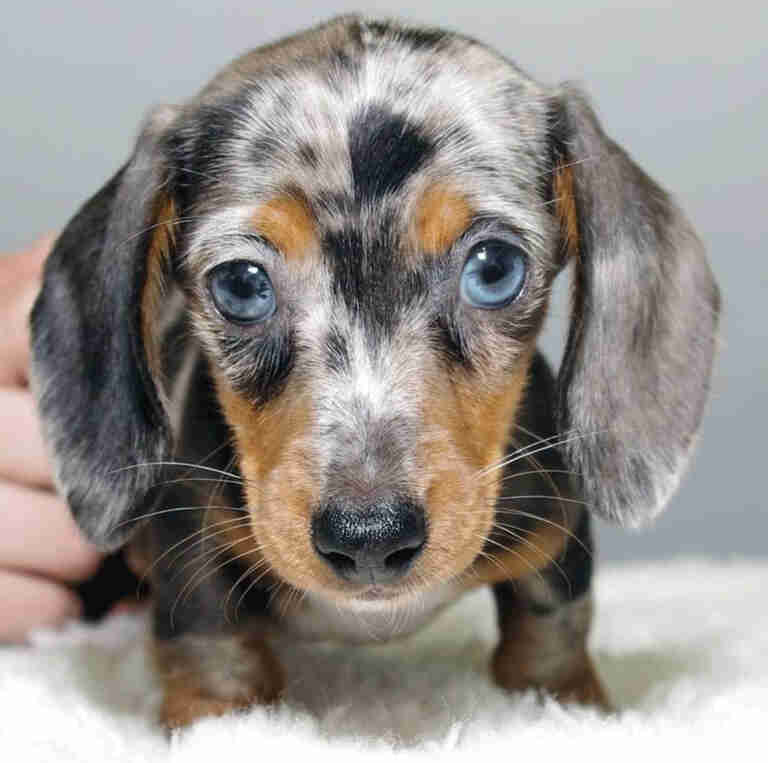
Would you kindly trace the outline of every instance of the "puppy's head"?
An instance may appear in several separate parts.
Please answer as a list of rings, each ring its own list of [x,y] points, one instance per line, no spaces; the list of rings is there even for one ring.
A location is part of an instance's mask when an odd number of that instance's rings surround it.
[[[123,542],[137,501],[157,476],[133,465],[165,459],[173,439],[157,355],[156,318],[166,284],[178,283],[236,444],[255,539],[274,571],[293,585],[334,595],[394,594],[410,586],[426,586],[461,572],[478,556],[493,525],[498,481],[492,468],[505,453],[553,279],[569,260],[576,264],[574,312],[560,383],[560,422],[566,456],[597,513],[634,525],[661,510],[686,460],[706,396],[715,336],[717,293],[699,242],[671,199],[603,134],[590,108],[578,91],[540,86],[489,49],[457,35],[346,18],[238,59],[189,104],[151,116],[127,165],[81,211],[58,240],[33,317],[35,367],[42,411],[64,489],[76,517],[91,538],[107,546]]]

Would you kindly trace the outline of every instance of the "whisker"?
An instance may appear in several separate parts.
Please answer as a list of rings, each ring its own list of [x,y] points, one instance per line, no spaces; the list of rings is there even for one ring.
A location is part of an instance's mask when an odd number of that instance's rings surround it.
[[[177,507],[155,511],[132,517],[116,525],[115,530],[130,523],[170,513],[188,511],[206,511],[212,508],[223,510],[246,512],[250,511],[247,507],[215,506],[200,505],[198,506],[193,506]]]
[[[527,538],[520,535],[510,528],[500,525],[496,525],[496,528],[508,533],[518,541],[525,544],[534,550],[556,568],[567,584],[570,596],[572,589],[570,580],[558,561],[546,553],[537,545]]]
[[[510,463],[509,459],[513,459],[517,456],[523,457],[528,451],[533,452],[537,447],[550,442],[559,437],[565,437],[575,433],[575,429],[571,431],[554,435],[544,438],[538,438],[533,442],[521,447],[517,448],[511,453],[506,453],[500,460],[485,467],[477,471],[472,478],[477,478],[503,467]]]
[[[239,584],[263,565],[267,564],[266,559],[262,558],[250,566],[240,575],[230,588],[227,595],[224,600],[222,606],[225,612],[228,611],[231,598]],[[237,607],[234,612],[237,613]]]
[[[532,455],[526,455],[526,460],[531,462],[535,468],[539,470],[541,475],[545,478],[558,498],[562,498],[562,494],[551,475],[545,472],[541,463]],[[516,423],[516,428],[529,436],[540,439],[540,436],[524,427]],[[566,514],[566,510],[564,505],[561,501],[559,505],[561,511],[563,524],[567,522]]]
[[[178,606],[183,604],[193,591],[207,579],[228,564],[236,560],[253,553],[253,548],[249,548],[248,550],[227,559],[200,577],[201,571],[217,558],[209,559],[190,579],[175,598],[170,614],[171,627],[174,627],[175,613]],[[247,537],[234,542],[225,547],[223,551],[227,552],[243,541],[249,540]]]
[[[230,518],[232,519],[223,520],[201,528],[191,533],[172,545],[156,558],[142,574],[139,581],[139,587],[148,579],[151,572],[157,564],[158,564],[168,555],[181,545],[188,542],[196,536],[201,534],[214,527],[222,525],[251,521],[242,517]],[[202,541],[198,541],[188,548],[182,551],[181,555],[186,553]],[[174,564],[179,555],[178,555],[170,562],[170,566]]]
[[[524,452],[514,452],[496,464],[485,468],[476,473],[473,477],[478,478],[492,472],[505,467],[512,463],[540,452],[572,442],[583,438],[594,436],[600,433],[598,432],[582,433],[551,442],[546,445]],[[550,440],[553,438],[546,438],[546,440]],[[528,448],[533,446],[525,446]],[[535,444],[540,446],[540,443]]]
[[[522,560],[539,578],[544,586],[546,583],[540,571],[522,554],[487,536],[477,536],[482,539],[484,543],[488,542],[500,547],[504,552],[511,553]],[[506,572],[503,565],[499,564],[501,569]]]
[[[185,477],[159,481],[153,484],[153,487],[157,487],[190,482],[211,482],[219,484],[230,484],[242,486],[246,484],[246,480],[235,480],[227,478],[205,477]]]
[[[562,469],[534,469],[521,472],[515,472],[499,479],[499,485],[519,477],[543,474],[563,474],[575,476],[581,476],[581,473],[572,470]]]
[[[501,496],[495,500],[499,501],[497,502],[525,499],[546,499],[554,501],[561,501],[578,504],[588,507],[592,505],[584,500],[562,497],[559,498],[555,496],[544,494],[530,494],[528,495],[509,495]]]
[[[206,534],[187,549],[182,552],[181,556],[187,553],[197,546],[204,544],[215,537],[242,528],[247,528],[250,524],[250,518],[238,519],[239,523],[231,526],[220,529],[215,532]],[[198,555],[186,561],[178,570],[174,571],[173,575],[171,579],[178,577],[183,571],[196,562],[200,561],[207,556],[210,556],[212,551],[228,550],[233,546],[231,541],[229,545],[222,546],[218,544],[212,549],[207,549],[203,551]],[[252,538],[239,538],[233,543],[236,544]]]
[[[156,222],[146,226],[138,231],[130,235],[123,240],[115,244],[112,251],[117,251],[132,241],[153,230],[160,228],[164,226],[169,228],[185,222],[192,222],[201,219],[205,219],[207,215],[189,215],[187,216],[177,216],[170,219]]]
[[[592,551],[569,529],[565,526],[546,518],[527,512],[516,509],[511,509],[502,507],[498,510],[502,513],[525,517],[540,521],[553,526],[565,533],[572,539],[591,557],[593,556]],[[515,528],[519,531],[523,528]],[[532,530],[530,532],[536,532]]]
[[[107,473],[112,474],[134,469],[154,467],[158,466],[177,467],[185,467],[191,469],[198,469],[226,476],[236,480],[242,479],[241,476],[230,472],[226,472],[218,468],[185,462],[173,461],[155,461],[151,462],[144,462],[130,465],[113,470]]]
[[[237,614],[247,595],[272,569],[271,565],[264,558],[265,569],[248,585],[241,595],[235,608],[234,613],[235,619],[237,619]]]

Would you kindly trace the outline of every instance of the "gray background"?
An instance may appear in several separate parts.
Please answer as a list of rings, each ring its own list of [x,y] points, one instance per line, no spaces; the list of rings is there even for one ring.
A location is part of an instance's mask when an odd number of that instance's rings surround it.
[[[486,41],[543,81],[578,80],[590,91],[607,130],[634,155],[641,165],[677,195],[706,243],[724,295],[723,335],[712,398],[692,467],[668,509],[652,528],[638,535],[600,524],[600,557],[607,559],[670,556],[679,553],[725,556],[768,554],[768,519],[762,481],[766,450],[768,253],[765,249],[768,215],[768,52],[768,14],[763,3],[726,2],[626,3],[502,0],[422,0],[421,4],[392,1],[387,3],[273,2],[250,0],[163,2],[159,0],[133,0],[129,3],[4,0],[0,63],[2,90],[0,135],[0,251],[20,246],[41,232],[62,226],[75,210],[128,156],[139,120],[150,104],[183,100],[239,52],[345,10],[399,16],[457,29]],[[558,357],[567,313],[561,287],[543,342],[551,356]]]

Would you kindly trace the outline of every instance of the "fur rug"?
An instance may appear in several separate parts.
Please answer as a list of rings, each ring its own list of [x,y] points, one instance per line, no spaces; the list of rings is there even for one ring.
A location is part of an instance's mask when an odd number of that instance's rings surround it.
[[[758,760],[765,754],[765,725],[768,720],[768,561],[730,561],[681,560],[599,569],[596,585],[596,618],[591,647],[605,682],[621,713],[614,718],[536,698],[533,693],[510,696],[491,685],[486,662],[496,636],[490,597],[485,591],[464,598],[418,635],[392,645],[359,648],[292,644],[284,658],[289,681],[286,700],[274,710],[258,708],[238,716],[204,721],[168,740],[152,721],[159,696],[144,655],[145,617],[137,615],[117,615],[96,628],[76,624],[60,632],[37,633],[30,647],[0,647],[0,759],[9,763],[91,761],[102,763],[177,761],[310,760],[314,763],[379,760],[479,760],[496,756],[508,762],[535,756],[538,760],[642,761],[687,759],[722,761],[724,755],[744,754]]]

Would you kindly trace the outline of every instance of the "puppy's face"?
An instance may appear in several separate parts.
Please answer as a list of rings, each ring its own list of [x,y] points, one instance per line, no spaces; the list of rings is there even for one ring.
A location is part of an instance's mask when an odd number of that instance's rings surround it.
[[[461,575],[476,560],[493,526],[500,460],[516,416],[553,276],[569,258],[575,265],[573,317],[558,385],[557,421],[565,466],[579,477],[584,498],[598,514],[635,525],[662,509],[685,464],[708,395],[719,295],[700,243],[675,203],[603,131],[583,95],[574,89],[543,87],[479,43],[448,33],[346,17],[243,56],[182,108],[158,111],[145,125],[131,160],[71,220],[50,257],[32,321],[37,397],[61,484],[79,525],[93,541],[110,548],[123,543],[174,442],[156,332],[165,283],[179,284],[198,343],[206,355],[224,416],[234,434],[250,513],[253,546],[278,576],[297,587],[340,599],[390,599]]]
[[[210,360],[222,409],[234,433],[256,542],[275,573],[297,587],[339,597],[389,597],[460,575],[479,553],[493,522],[498,472],[483,473],[502,457],[521,394],[552,277],[559,266],[559,238],[551,205],[551,170],[546,145],[547,116],[541,95],[503,62],[477,46],[449,39],[440,54],[395,43],[365,49],[351,40],[345,54],[317,51],[310,67],[301,58],[259,70],[258,87],[237,75],[187,126],[172,161],[186,190],[181,274],[196,332]]]

